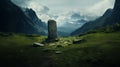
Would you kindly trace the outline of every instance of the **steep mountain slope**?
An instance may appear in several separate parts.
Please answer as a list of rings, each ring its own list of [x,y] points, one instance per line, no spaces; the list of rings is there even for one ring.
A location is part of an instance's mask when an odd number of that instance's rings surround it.
[[[113,25],[117,23],[120,23],[120,0],[116,0],[115,3],[115,5],[113,9],[108,9],[104,14],[104,15],[94,21],[91,21],[83,25],[82,27],[71,33],[71,35],[77,35],[85,33],[92,30],[101,28],[109,25]]]
[[[9,0],[1,0],[0,3],[0,32],[13,32],[18,33],[33,34],[39,34],[43,35],[47,34],[45,32],[46,28],[44,26],[45,24],[38,19],[34,11],[30,9],[26,9],[26,12],[25,12],[19,7],[14,4]]]
[[[37,16],[34,10],[26,8],[26,9],[23,10],[25,14],[33,23],[33,25],[32,26],[36,28],[36,30],[37,28],[40,33],[41,34],[45,34],[43,33],[47,34],[47,24],[44,23],[46,22],[42,22]]]

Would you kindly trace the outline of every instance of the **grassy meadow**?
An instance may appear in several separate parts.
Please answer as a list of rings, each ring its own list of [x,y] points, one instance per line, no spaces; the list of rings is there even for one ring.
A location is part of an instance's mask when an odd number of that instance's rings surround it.
[[[43,41],[47,38],[46,36],[34,35],[17,34],[11,33],[7,34],[3,33],[0,33],[0,67],[118,67],[120,66],[119,62],[120,64],[120,32],[108,33],[99,33],[92,33],[81,36],[65,37],[58,37],[59,41],[47,43]],[[42,43],[44,42],[45,46],[43,47],[33,47],[33,44],[36,42]],[[76,39],[84,39],[85,41],[83,42],[74,44],[72,41]],[[58,51],[61,53],[56,53]]]

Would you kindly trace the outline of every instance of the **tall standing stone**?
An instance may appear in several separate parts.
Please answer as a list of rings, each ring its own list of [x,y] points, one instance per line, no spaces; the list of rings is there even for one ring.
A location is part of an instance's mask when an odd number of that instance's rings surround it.
[[[57,38],[57,28],[56,21],[52,20],[49,20],[48,23],[48,38],[49,40],[53,40]]]

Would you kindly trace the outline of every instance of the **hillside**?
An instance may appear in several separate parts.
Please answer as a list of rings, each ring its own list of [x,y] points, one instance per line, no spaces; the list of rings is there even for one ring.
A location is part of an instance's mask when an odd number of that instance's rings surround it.
[[[0,32],[11,32],[18,33],[33,34],[39,34],[44,35],[48,34],[46,32],[47,28],[46,30],[46,24],[39,19],[38,18],[35,12],[31,9],[25,9],[25,11],[22,11],[24,10],[20,7],[11,2],[11,0],[0,0]]]
[[[98,29],[102,27],[107,27],[105,26],[113,25],[120,22],[120,8],[119,10],[120,4],[120,0],[115,0],[115,4],[113,9],[108,9],[104,14],[104,15],[93,21],[88,22],[85,24],[80,28],[79,28],[70,34],[73,35],[77,35],[82,34],[88,32],[92,30]]]
[[[100,32],[102,33],[93,33],[81,36],[67,37],[61,37],[58,42],[45,43],[46,46],[42,47],[34,47],[31,45],[35,42],[39,42],[42,43],[46,38],[45,36],[33,35],[16,34],[12,33],[8,34],[2,33],[0,33],[0,63],[1,61],[0,66],[3,67],[9,67],[7,66],[14,67],[68,67],[66,66],[73,67],[118,67],[120,66],[119,61],[120,63],[120,53],[119,55],[120,49],[120,32],[106,33]],[[80,43],[73,44],[72,41],[76,39],[84,39],[84,41]],[[56,51],[62,52],[58,54],[57,54]]]

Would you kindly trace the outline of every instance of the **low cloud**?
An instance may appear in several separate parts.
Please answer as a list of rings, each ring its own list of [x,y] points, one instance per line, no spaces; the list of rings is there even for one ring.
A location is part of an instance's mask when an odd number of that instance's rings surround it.
[[[113,8],[114,2],[116,0],[101,0],[101,1],[97,3],[90,7],[88,8],[90,9],[86,9],[88,13],[90,13],[94,15],[100,16],[109,8]]]
[[[18,5],[23,7],[32,8],[34,11],[35,9],[35,11],[40,19],[45,22],[46,22],[50,19],[53,19],[57,21],[58,26],[65,26],[66,22],[73,23],[72,21],[77,21],[75,19],[77,18],[75,17],[70,17],[74,14],[77,13],[78,17],[77,19],[81,18],[82,17],[78,15],[82,15],[82,14],[87,17],[85,18],[89,20],[93,20],[97,17],[100,16],[109,8],[113,8],[114,0],[100,0],[99,2],[96,0],[91,0],[92,2],[94,1],[98,2],[94,4],[90,6],[90,4],[88,7],[87,4],[86,5],[82,5],[77,4],[78,5],[71,5],[72,4],[73,4],[74,1],[70,0],[72,1],[66,0],[66,1],[64,0],[54,0],[50,1],[44,0],[12,0],[14,3]],[[84,3],[84,4],[87,2],[84,0],[79,0],[75,0],[78,4],[79,2],[80,1],[81,4]],[[81,7],[79,6],[87,6],[87,7],[82,10],[77,7]],[[64,8],[63,10],[63,12],[61,8],[61,11],[59,11],[59,7],[60,7]],[[68,3],[68,1],[70,2],[72,2],[68,5],[66,7],[66,3]],[[71,9],[66,9],[68,7],[69,5],[70,5],[71,6],[68,8],[71,8]],[[50,4],[51,6],[48,6],[49,3],[52,3]],[[55,12],[56,8],[58,11],[57,10],[55,14]],[[64,9],[65,9],[67,10],[64,11]],[[52,5],[57,5],[55,6]],[[53,8],[54,6],[54,10],[53,9]],[[74,8],[73,10],[72,8]],[[59,4],[56,4],[57,3]],[[65,5],[62,5],[63,4]]]

